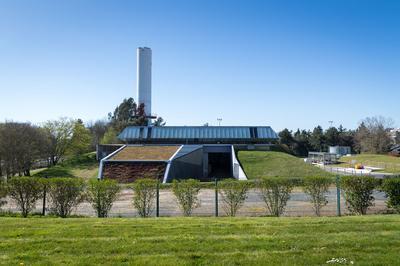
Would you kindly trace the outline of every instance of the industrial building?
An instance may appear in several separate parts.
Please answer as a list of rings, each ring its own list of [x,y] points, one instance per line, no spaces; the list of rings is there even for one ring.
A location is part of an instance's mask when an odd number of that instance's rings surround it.
[[[245,174],[236,156],[236,152],[240,150],[268,150],[271,145],[276,142],[278,135],[269,127],[148,127],[127,127],[118,137],[126,143],[100,161],[99,178],[105,177],[119,180],[121,182],[132,182],[138,178],[147,177],[159,179],[166,183],[176,179],[193,178],[208,182],[214,178],[223,178],[232,177],[242,180],[247,179]]]
[[[97,156],[100,162],[98,179],[109,178],[124,183],[132,182],[140,178],[154,178],[166,183],[176,179],[196,178],[203,181],[207,181],[217,178],[224,178],[233,177],[240,180],[248,179],[236,156],[238,150],[268,150],[279,138],[270,126],[153,126],[148,126],[129,126],[122,131],[118,137],[124,144],[118,145],[102,145],[98,147]],[[150,48],[143,47],[137,49],[137,97],[139,105],[144,103],[145,113],[149,120],[153,119],[151,101],[151,68],[152,52]]]

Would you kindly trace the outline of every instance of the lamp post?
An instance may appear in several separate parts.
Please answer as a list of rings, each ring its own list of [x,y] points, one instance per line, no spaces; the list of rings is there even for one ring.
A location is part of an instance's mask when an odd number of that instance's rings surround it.
[[[222,118],[217,118],[218,124],[218,126],[220,126],[222,121]]]

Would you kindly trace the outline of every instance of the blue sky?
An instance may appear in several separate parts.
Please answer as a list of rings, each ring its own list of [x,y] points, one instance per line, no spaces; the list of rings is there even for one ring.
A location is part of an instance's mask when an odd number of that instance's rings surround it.
[[[326,128],[331,120],[348,128],[355,128],[361,119],[368,116],[380,115],[393,118],[400,125],[400,1],[354,1],[350,0],[320,1],[82,1],[36,1],[0,0],[0,120],[29,121],[36,123],[64,116],[78,118],[88,121],[106,117],[124,97],[136,97],[136,47],[149,46],[153,51],[153,111],[164,117],[168,125],[188,125],[217,124],[216,117],[223,117],[222,125],[270,125],[277,130],[285,128],[311,128],[319,124]]]

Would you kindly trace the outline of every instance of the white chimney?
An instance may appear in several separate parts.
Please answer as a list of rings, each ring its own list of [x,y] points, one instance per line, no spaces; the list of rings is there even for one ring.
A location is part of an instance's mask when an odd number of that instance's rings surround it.
[[[152,52],[150,48],[144,47],[138,47],[137,50],[137,100],[139,105],[143,103],[145,106],[145,112],[147,116],[151,116],[151,78],[152,56]]]

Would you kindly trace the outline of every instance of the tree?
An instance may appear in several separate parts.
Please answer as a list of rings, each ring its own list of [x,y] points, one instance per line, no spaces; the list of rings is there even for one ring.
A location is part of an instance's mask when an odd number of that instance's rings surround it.
[[[341,182],[341,187],[344,192],[344,196],[346,201],[347,206],[350,212],[361,215],[365,214],[370,206],[373,206],[374,199],[373,194],[374,189],[378,186],[378,181],[374,177],[370,176],[343,176]]]
[[[279,177],[269,177],[267,178],[263,178],[257,182],[257,186],[260,196],[265,203],[269,211],[272,215],[277,217],[282,215],[289,199],[290,199],[290,194],[295,184],[295,180],[278,178]]]
[[[324,137],[323,130],[321,126],[316,126],[318,127],[315,127],[311,134],[310,138],[310,142],[311,148],[315,151],[322,151],[324,148]]]
[[[293,133],[286,128],[279,132],[279,138],[280,144],[284,144],[290,146],[291,146],[294,141],[292,134]]]
[[[300,156],[304,157],[308,156],[308,152],[311,150],[310,141],[310,135],[311,135],[310,131],[302,130],[300,132],[299,128],[295,133],[294,135],[295,145],[293,145],[293,151],[296,156]]]
[[[381,187],[381,190],[385,192],[387,198],[388,198],[387,202],[387,206],[394,209],[397,213],[400,213],[400,177],[396,177],[394,178],[387,178],[383,180],[383,183]]]
[[[2,163],[2,167],[1,172],[5,172],[6,176],[9,177],[16,175],[16,174],[29,176],[31,167],[32,167],[35,161],[46,157],[44,153],[45,149],[47,146],[46,137],[41,129],[28,123],[5,122],[7,123],[2,124],[0,128],[0,156]]]
[[[368,117],[362,121],[356,131],[355,136],[356,148],[358,152],[373,153],[383,154],[388,152],[392,144],[391,139],[388,133],[393,121],[389,119],[382,117]]]
[[[134,207],[137,209],[139,216],[145,218],[150,216],[154,209],[154,201],[156,196],[157,182],[156,180],[152,179],[143,178],[143,179],[136,180],[133,186],[134,193],[133,202]]]
[[[111,209],[114,202],[117,198],[120,191],[120,187],[116,181],[108,179],[104,180],[90,179],[88,185],[87,194],[87,198],[96,212],[98,217],[108,217],[108,214]]]
[[[312,204],[316,215],[319,216],[321,215],[321,208],[328,204],[327,198],[327,194],[329,191],[329,187],[332,183],[332,179],[328,177],[308,177],[304,179],[303,187],[303,191],[308,195]]]
[[[129,99],[124,99],[120,105],[116,107],[113,113],[109,113],[109,118],[111,126],[115,129],[115,131],[119,132],[128,126],[145,126],[149,124],[149,118],[147,117],[152,114],[145,114],[145,106],[143,103],[139,105],[136,104],[133,98],[127,98]],[[162,117],[158,117],[153,123],[154,126],[162,126],[166,124]]]
[[[47,180],[49,190],[49,194],[51,201],[51,206],[50,208],[53,213],[63,218],[65,218],[70,215],[73,208],[83,201],[84,197],[83,193],[85,186],[83,179],[79,178],[52,178]]]
[[[109,127],[103,137],[101,141],[101,144],[115,144],[120,143],[120,141],[117,137],[118,133],[117,132],[113,127]]]
[[[200,190],[200,181],[192,179],[180,180],[182,181],[173,180],[172,190],[183,212],[184,216],[191,216],[194,209],[200,206],[200,203],[198,198],[198,194]]]
[[[341,124],[338,128],[339,137],[338,141],[338,145],[341,146],[347,146],[351,147],[352,150],[355,150],[354,136],[355,132],[352,130],[346,130]]]
[[[47,132],[50,139],[50,146],[48,151],[51,165],[55,165],[63,159],[71,143],[71,139],[73,135],[74,124],[75,124],[73,120],[66,118],[62,118],[58,120],[47,121],[44,125],[44,128]]]
[[[15,201],[21,211],[22,217],[27,217],[30,212],[35,208],[36,201],[42,197],[43,189],[43,184],[39,178],[29,177],[12,177],[8,182],[8,193],[9,197]]]
[[[69,147],[68,149],[69,153],[73,154],[74,155],[78,155],[86,153],[90,151],[92,139],[92,136],[89,130],[85,128],[85,127],[82,120],[78,119],[75,123],[72,131],[72,135]]]
[[[326,145],[331,146],[335,146],[339,145],[339,132],[337,128],[335,127],[331,127],[326,130],[324,137]]]
[[[165,126],[166,123],[162,117],[157,117],[156,120],[153,121],[152,125],[155,126]]]
[[[247,192],[249,189],[249,183],[232,179],[227,179],[220,182],[219,184],[220,190],[219,188],[219,193],[221,197],[223,203],[223,207],[227,215],[234,217],[239,209],[243,206],[244,203],[247,198]]]
[[[88,124],[88,128],[92,136],[92,149],[94,150],[98,144],[100,144],[106,132],[109,127],[107,121],[102,120],[98,120],[93,123],[92,122]]]

